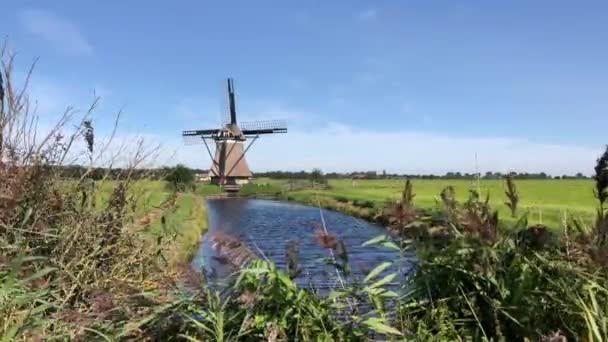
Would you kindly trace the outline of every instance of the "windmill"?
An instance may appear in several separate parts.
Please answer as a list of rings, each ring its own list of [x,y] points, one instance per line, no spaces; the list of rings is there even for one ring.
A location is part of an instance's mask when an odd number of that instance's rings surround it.
[[[191,130],[183,131],[182,135],[187,144],[204,144],[212,162],[209,174],[212,182],[221,185],[227,191],[238,191],[241,185],[248,183],[252,175],[246,160],[245,155],[261,134],[287,133],[287,128],[284,121],[278,120],[247,122],[237,123],[235,99],[233,80],[229,78],[227,82],[228,98],[229,102],[228,115],[220,128],[213,129]],[[212,154],[209,144],[211,141],[215,142],[215,154]],[[252,139],[249,143],[245,148],[246,139]]]

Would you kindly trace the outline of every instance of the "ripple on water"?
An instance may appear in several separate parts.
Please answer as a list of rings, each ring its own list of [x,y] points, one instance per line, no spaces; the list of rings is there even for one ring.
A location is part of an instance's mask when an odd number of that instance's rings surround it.
[[[320,246],[314,234],[321,226],[321,216],[318,208],[283,202],[268,200],[235,198],[207,199],[210,229],[203,239],[200,247],[192,263],[193,267],[198,270],[204,267],[211,280],[221,280],[235,270],[229,260],[234,260],[234,256],[218,255],[217,240],[214,236],[225,235],[233,237],[259,256],[262,254],[282,269],[286,269],[286,247],[289,241],[295,241],[299,251],[299,263],[302,273],[296,280],[298,285],[306,287],[312,286],[319,289],[335,287],[337,283],[335,268],[322,261],[330,256],[328,249]],[[372,246],[361,246],[365,242],[386,232],[383,228],[334,211],[322,210],[328,231],[344,241],[349,257],[349,264],[352,271],[352,279],[361,278],[377,265],[386,261],[395,262],[395,266],[384,273],[396,272],[399,262],[404,272],[409,272],[413,265],[413,255],[407,254],[400,262],[399,252]]]

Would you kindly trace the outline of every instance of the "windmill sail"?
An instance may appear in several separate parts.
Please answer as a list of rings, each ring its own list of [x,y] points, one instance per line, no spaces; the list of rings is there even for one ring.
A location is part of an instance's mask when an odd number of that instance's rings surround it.
[[[189,130],[181,132],[186,144],[205,144],[206,149],[213,161],[210,171],[211,180],[222,185],[228,191],[238,191],[240,184],[247,183],[253,175],[246,160],[245,154],[260,135],[279,133],[287,133],[287,127],[285,121],[279,120],[274,120],[238,123],[237,119],[234,86],[232,79],[228,79],[227,83],[228,99],[228,109],[225,123],[220,128],[214,129]],[[207,140],[215,141],[215,153],[212,153]],[[246,148],[244,143],[249,138],[253,138]]]

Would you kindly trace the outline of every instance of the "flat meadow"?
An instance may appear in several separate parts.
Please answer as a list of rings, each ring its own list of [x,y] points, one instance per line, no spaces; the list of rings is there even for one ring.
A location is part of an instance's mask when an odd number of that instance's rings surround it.
[[[596,211],[596,200],[593,193],[594,185],[593,181],[588,179],[550,179],[546,180],[515,180],[520,199],[518,215],[526,213],[530,224],[544,224],[554,229],[559,229],[564,219],[579,219],[590,224],[594,218]],[[498,210],[501,218],[510,221],[510,211],[506,205],[505,184],[504,180],[483,180],[478,181],[466,180],[438,179],[433,180],[423,179],[412,179],[415,196],[414,201],[415,207],[426,208],[432,208],[440,202],[440,192],[450,185],[455,189],[456,198],[460,201],[466,201],[470,189],[479,190],[483,198],[489,194],[491,206]],[[291,191],[288,195],[297,200],[303,200],[316,195],[337,198],[344,198],[349,200],[370,201],[379,207],[388,200],[397,200],[401,195],[404,185],[404,180],[359,180],[342,179],[328,181],[329,185],[328,189],[307,189]],[[283,180],[258,179],[257,183],[282,184],[288,183]]]
[[[543,224],[558,230],[565,219],[578,219],[590,224],[594,218],[596,212],[593,181],[589,179],[574,179],[562,180],[550,179],[546,180],[515,180],[520,199],[517,216],[527,213],[529,224]],[[415,194],[414,205],[420,208],[433,208],[439,204],[441,191],[450,185],[454,188],[457,200],[465,202],[471,189],[479,190],[483,197],[489,195],[491,205],[498,210],[501,218],[507,221],[512,221],[509,209],[506,205],[505,184],[504,180],[480,180],[479,182],[468,180],[437,179],[433,180],[423,179],[412,179]],[[347,199],[351,201],[370,201],[377,207],[383,206],[387,200],[395,201],[400,198],[405,181],[391,179],[371,180],[330,179],[328,189],[305,189],[289,191],[289,196],[297,201],[307,200],[315,196]],[[141,180],[135,182],[129,191],[136,201],[135,216],[139,216],[160,206],[170,198],[171,194],[164,181]],[[99,184],[98,200],[101,204],[106,202],[116,183],[112,181],[106,181]],[[269,190],[276,191],[287,188],[287,181],[283,180],[261,178],[256,180],[256,184],[269,184]],[[219,193],[220,189],[216,186],[200,184],[195,192],[201,196]],[[244,195],[250,190],[259,193],[259,189],[245,188]]]

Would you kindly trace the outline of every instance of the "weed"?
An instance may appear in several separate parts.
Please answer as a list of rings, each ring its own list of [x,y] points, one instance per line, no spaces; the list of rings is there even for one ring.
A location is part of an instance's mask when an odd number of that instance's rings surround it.
[[[506,195],[508,200],[505,204],[511,212],[511,217],[516,217],[517,208],[519,201],[519,195],[517,191],[517,188],[512,176],[508,175],[505,179],[505,183],[506,187],[505,195]]]
[[[298,266],[298,252],[299,254],[298,246],[296,241],[288,241],[286,245],[286,252],[287,268],[290,279],[294,279],[300,275],[302,271]]]

